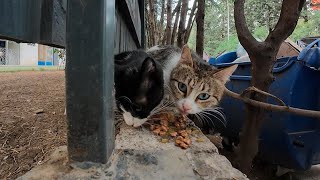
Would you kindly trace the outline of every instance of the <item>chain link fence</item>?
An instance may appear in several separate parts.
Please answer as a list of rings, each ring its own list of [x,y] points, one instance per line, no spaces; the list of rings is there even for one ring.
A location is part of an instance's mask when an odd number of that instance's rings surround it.
[[[6,45],[4,47],[0,47],[0,65],[20,65],[19,48],[19,44],[11,41],[7,41]]]
[[[6,48],[1,48],[0,46],[0,65],[6,65]]]

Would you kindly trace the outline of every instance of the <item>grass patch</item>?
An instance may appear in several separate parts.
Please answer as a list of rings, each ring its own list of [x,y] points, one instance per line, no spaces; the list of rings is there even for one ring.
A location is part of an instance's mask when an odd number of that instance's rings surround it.
[[[50,71],[59,70],[57,66],[45,66],[41,67],[37,66],[0,66],[0,73],[5,72],[12,72],[29,71]]]

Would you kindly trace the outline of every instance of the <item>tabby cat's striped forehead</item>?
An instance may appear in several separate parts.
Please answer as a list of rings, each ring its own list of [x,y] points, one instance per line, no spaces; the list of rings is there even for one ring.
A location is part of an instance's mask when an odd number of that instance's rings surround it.
[[[232,73],[234,68],[228,68],[221,70],[215,68],[206,63],[200,58],[196,55],[192,54],[185,49],[182,52],[181,58],[177,66],[173,70],[171,74],[170,89],[171,87],[172,94],[177,101],[183,101],[186,99],[194,104],[197,110],[197,111],[208,108],[212,107],[217,106],[223,95],[224,91],[224,86],[227,80]],[[182,92],[179,89],[179,85],[182,86],[181,83],[185,85],[186,92]],[[203,100],[199,100],[199,96],[203,94],[207,94],[207,99]]]
[[[173,71],[171,75],[173,76],[171,77],[178,77],[182,79],[188,79],[190,78],[198,80],[204,79],[208,80],[211,79],[214,74],[219,71],[219,70],[207,64],[200,62],[196,60],[193,65],[192,67],[181,63],[176,66]]]

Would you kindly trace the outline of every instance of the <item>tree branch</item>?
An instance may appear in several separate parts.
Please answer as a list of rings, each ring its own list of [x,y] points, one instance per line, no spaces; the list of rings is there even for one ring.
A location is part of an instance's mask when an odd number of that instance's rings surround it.
[[[190,1],[186,0],[182,0],[180,16],[180,20],[178,29],[177,44],[178,48],[179,46],[181,49],[184,44],[184,39],[185,31],[186,17],[188,9],[188,2]]]
[[[158,28],[158,40],[157,44],[160,44],[161,43],[161,39],[163,36],[164,38],[167,30],[166,28],[164,33],[163,31],[164,29],[164,15],[166,11],[165,4],[165,0],[162,0],[161,3],[161,13],[160,20]],[[169,0],[168,3],[169,5]],[[168,17],[167,18],[168,20]]]
[[[167,3],[167,24],[165,33],[163,41],[163,44],[169,45],[171,43],[171,39],[172,23],[172,15],[171,11],[172,7],[172,0],[168,0]]]
[[[176,7],[175,8],[172,12],[172,16],[175,16],[176,13],[178,13],[181,11],[177,9],[180,9],[181,4],[181,0],[179,0],[177,3]],[[179,11],[179,12],[178,12],[178,11]]]
[[[249,49],[253,49],[253,50],[257,48],[259,43],[253,36],[249,30],[245,19],[244,10],[244,6],[245,0],[235,0],[234,5],[234,16],[236,29],[238,36],[239,40],[241,44],[246,50]]]
[[[187,32],[186,32],[184,41],[185,45],[188,41],[192,27],[194,21],[194,17],[196,14],[197,2],[199,0],[194,0],[194,2],[190,13],[189,18],[187,25]]]
[[[225,94],[231,97],[242,101],[253,106],[254,106],[265,109],[265,110],[283,112],[287,112],[298,115],[303,116],[314,118],[320,118],[320,111],[308,110],[297,108],[292,107],[275,105],[267,103],[261,102],[254,100],[250,99],[246,97],[241,96],[241,95],[231,91],[226,88],[225,89]]]
[[[173,45],[175,41],[176,37],[175,39],[177,33],[177,29],[180,16],[181,4],[181,0],[179,0],[179,1],[175,9],[177,9],[177,12],[175,18],[174,25],[172,30],[171,41],[171,45]]]
[[[203,57],[204,43],[204,26],[205,8],[205,0],[198,0],[198,10],[196,16],[197,29],[196,36],[196,52],[201,58]]]
[[[282,100],[274,95],[271,94],[267,92],[261,90],[253,86],[252,86],[248,88],[243,91],[240,95],[240,96],[245,97],[248,93],[253,91],[254,92],[260,93],[260,94],[274,98],[275,100],[279,102],[279,104],[283,106],[287,106]]]
[[[295,1],[289,0],[283,0],[280,16],[278,21],[273,31],[271,31],[265,41],[269,43],[272,42],[280,45],[284,40],[288,38],[295,28],[301,11],[305,2],[305,0],[293,0]]]

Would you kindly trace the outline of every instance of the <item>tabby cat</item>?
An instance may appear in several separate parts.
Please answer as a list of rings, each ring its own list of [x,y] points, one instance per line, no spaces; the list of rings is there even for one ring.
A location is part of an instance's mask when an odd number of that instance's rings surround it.
[[[167,97],[172,101],[182,114],[188,115],[192,114],[197,117],[197,119],[203,122],[209,122],[210,118],[218,116],[224,120],[225,120],[223,114],[219,111],[217,106],[223,95],[225,84],[236,69],[238,65],[234,65],[223,69],[216,69],[208,64],[194,53],[192,53],[187,45],[181,49],[171,46],[157,46],[150,48],[147,52],[150,56],[161,64],[164,72],[164,81]],[[226,124],[221,121],[224,125]]]

